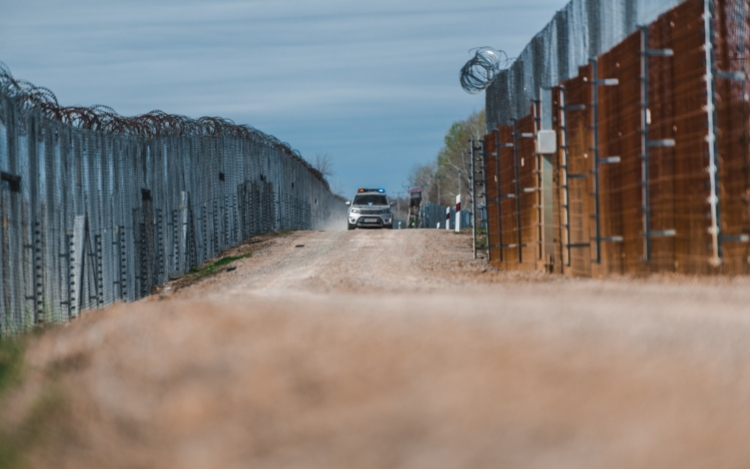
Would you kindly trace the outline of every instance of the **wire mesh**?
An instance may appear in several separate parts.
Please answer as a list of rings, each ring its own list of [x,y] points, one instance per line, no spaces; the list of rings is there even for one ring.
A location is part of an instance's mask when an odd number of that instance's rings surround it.
[[[484,143],[484,151],[486,190],[487,224],[488,242],[489,262],[494,266],[499,267],[503,260],[502,256],[501,221],[500,200],[499,157],[499,132],[496,130],[486,137]]]
[[[750,274],[750,170],[747,50],[749,45],[748,4],[747,0],[689,0],[660,15],[647,26],[631,31],[632,18],[642,17],[641,3],[617,11],[628,18],[611,19],[622,27],[608,39],[631,32],[591,63],[578,68],[578,76],[561,81],[553,90],[553,127],[561,143],[554,161],[553,216],[559,223],[557,240],[563,273],[580,276],[672,272],[687,274]],[[508,262],[508,239],[516,239],[520,225],[523,245],[534,241],[525,235],[544,222],[538,219],[539,208],[508,194],[533,182],[521,170],[518,181],[509,175],[514,171],[511,148],[501,148],[498,167],[488,160],[488,171],[500,169],[499,186],[487,190],[506,194],[489,225],[492,243],[503,238],[503,268],[522,269],[524,261]],[[582,18],[597,1],[583,5],[574,1],[551,24],[557,35],[574,44],[581,36],[598,38],[601,48],[608,44],[602,29],[571,29],[570,15]],[[510,117],[531,97],[519,95],[517,86],[499,77],[487,91],[487,107],[502,101]],[[509,71],[508,80],[519,80],[514,66],[535,74],[518,82],[546,85],[550,69],[520,57]],[[484,136],[488,148],[513,138],[513,126],[501,124]],[[527,48],[532,58],[547,54],[537,38]],[[527,123],[533,114],[517,119],[521,133],[534,131]],[[517,151],[529,158],[533,150],[521,140]],[[520,224],[514,220],[516,207],[521,207]],[[596,50],[597,44],[589,42],[587,50]]]
[[[476,94],[487,88],[492,81],[502,69],[507,68],[512,61],[504,51],[495,50],[489,47],[481,47],[476,50],[474,57],[467,62],[462,68],[460,72],[460,81],[464,90],[471,94]]]
[[[0,238],[0,334],[12,334],[32,327],[35,323],[64,321],[79,316],[82,311],[122,301],[131,301],[150,294],[157,285],[189,271],[249,237],[271,231],[325,228],[345,219],[346,206],[331,193],[324,178],[287,145],[259,131],[217,117],[194,119],[157,112],[126,119],[107,107],[61,108],[51,91],[14,79],[6,67],[0,65],[0,213],[2,220]]]
[[[536,173],[539,169],[536,165],[534,134],[535,126],[534,117],[530,114],[518,120],[516,127],[515,145],[517,145],[516,164],[518,183],[516,214],[520,221],[520,235],[518,239],[520,243],[519,254],[519,269],[531,270],[536,269],[538,256],[541,221],[538,216],[536,194],[540,189],[537,185]]]
[[[494,130],[498,124],[509,125],[511,119],[525,117],[532,102],[539,98],[539,87],[552,87],[575,76],[579,67],[586,65],[590,57],[595,57],[612,48],[637,29],[638,25],[647,24],[653,21],[661,14],[679,4],[681,0],[572,0],[558,12],[546,27],[539,32],[507,69],[498,71],[486,88],[486,120],[488,133]]]
[[[423,202],[420,208],[421,224],[421,228],[430,229],[447,229],[455,230],[457,219],[455,206],[448,207],[427,202]],[[471,228],[472,218],[472,210],[463,209],[459,212],[460,220],[460,226],[464,228]]]
[[[747,2],[725,0],[717,1],[715,36],[716,71],[731,76],[744,76],[745,80],[722,78],[717,81],[716,93],[717,127],[721,133],[718,141],[719,169],[721,185],[720,195],[722,224],[720,228],[725,237],[734,237],[738,235],[750,233],[750,155],[748,151],[748,99],[748,47],[749,35],[748,22],[750,6]],[[725,242],[722,246],[723,268],[730,272],[747,272],[750,258],[750,243]]]
[[[515,265],[519,263],[519,244],[518,237],[519,229],[517,204],[516,164],[514,149],[514,126],[498,126],[499,142],[499,169],[500,225],[502,242],[501,246],[502,266],[507,269],[513,269]]]

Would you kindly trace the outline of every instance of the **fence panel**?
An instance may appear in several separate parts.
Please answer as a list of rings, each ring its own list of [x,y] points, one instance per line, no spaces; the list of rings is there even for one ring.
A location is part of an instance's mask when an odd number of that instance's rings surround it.
[[[663,272],[690,274],[744,274],[750,272],[750,145],[748,79],[749,6],[746,0],[687,0],[623,39],[620,43],[582,67],[575,78],[565,80],[553,89],[553,127],[560,143],[554,163],[555,183],[551,193],[559,224],[555,229],[561,255],[553,270],[579,276]],[[534,131],[531,114],[513,121],[513,126],[499,126],[500,141],[517,145],[513,148],[500,148],[499,166],[487,163],[488,171],[500,171],[498,192],[504,193],[498,215],[490,209],[490,239],[514,239],[527,247],[518,249],[516,262],[507,262],[508,246],[503,250],[504,262],[496,264],[507,269],[526,269],[534,234],[548,221],[538,218],[539,208],[524,193],[537,190],[525,162],[532,161],[531,139],[518,138]],[[493,131],[485,136],[485,145],[493,149],[497,138]],[[503,99],[511,101],[519,98],[508,88]],[[488,104],[497,99],[488,88]]]
[[[252,235],[281,230],[321,229],[344,224],[346,205],[331,193],[324,179],[287,146],[257,131],[211,117],[193,121],[182,117],[154,114],[128,120],[96,108],[60,108],[45,90],[21,84],[0,67],[0,214],[3,222],[0,231],[0,334],[16,333],[41,322],[63,321],[76,317],[83,310],[102,307],[117,301],[131,301],[150,294],[155,286],[195,268]]]
[[[721,233],[728,238],[750,233],[750,154],[748,150],[749,123],[748,102],[748,55],[750,33],[748,25],[750,5],[746,2],[741,1],[719,0],[716,5],[715,49],[717,71],[732,78],[720,78],[717,82],[717,127],[719,131],[718,150],[720,179],[721,221]],[[735,274],[750,272],[750,243],[740,243],[732,241],[722,243],[723,259],[722,268],[724,272]]]
[[[515,145],[517,145],[517,151],[516,158],[519,202],[517,206],[519,211],[517,215],[520,220],[520,264],[519,268],[530,270],[537,268],[537,262],[541,260],[541,221],[537,207],[539,203],[536,196],[539,191],[537,173],[541,168],[536,167],[535,144],[533,137],[535,130],[535,124],[534,117],[530,114],[518,120],[516,128]]]
[[[502,244],[500,224],[501,219],[500,204],[499,163],[499,133],[497,130],[484,137],[484,151],[486,191],[487,227],[489,262],[495,266],[500,266],[502,260]]]

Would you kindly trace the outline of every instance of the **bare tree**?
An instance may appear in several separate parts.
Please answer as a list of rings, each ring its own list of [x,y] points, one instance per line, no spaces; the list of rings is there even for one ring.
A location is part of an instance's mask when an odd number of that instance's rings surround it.
[[[317,153],[314,160],[312,164],[313,168],[320,172],[324,177],[328,177],[333,175],[333,162],[329,154],[325,153]]]
[[[413,167],[407,179],[408,188],[421,188],[426,192],[432,184],[435,172],[434,164],[426,164],[424,165],[417,165]]]
[[[346,193],[344,185],[342,181],[338,179],[334,179],[334,180],[330,182],[331,192],[343,198],[348,200],[349,196],[351,196]]]

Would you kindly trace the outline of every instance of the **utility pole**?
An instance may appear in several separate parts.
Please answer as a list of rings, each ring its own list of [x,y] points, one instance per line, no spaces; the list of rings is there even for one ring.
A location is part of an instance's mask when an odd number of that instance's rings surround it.
[[[470,141],[471,168],[470,183],[470,198],[472,206],[472,246],[474,259],[477,259],[476,239],[477,241],[476,224],[476,192],[475,169],[475,142],[473,138]]]
[[[461,179],[461,169],[459,169],[457,170],[458,174],[458,195],[461,195],[462,190]]]
[[[400,206],[401,196],[403,193],[404,192],[398,192],[397,195],[397,209],[396,214],[397,212],[398,216],[401,216],[401,210]]]
[[[461,224],[461,214],[458,206],[455,208],[457,208],[455,216],[456,216],[455,224],[457,232],[459,232]],[[459,199],[456,200],[460,200],[462,191],[461,176],[461,172],[462,172],[459,168],[458,173],[458,195]]]
[[[441,200],[440,181],[440,174],[438,173],[436,173],[437,187],[437,205],[440,206],[441,204]]]

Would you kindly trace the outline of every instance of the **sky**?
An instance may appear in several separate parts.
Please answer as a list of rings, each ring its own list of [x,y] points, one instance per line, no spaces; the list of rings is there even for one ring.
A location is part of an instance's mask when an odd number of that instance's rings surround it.
[[[288,143],[311,162],[317,154],[328,154],[333,163],[332,189],[348,197],[359,187],[384,187],[391,193],[403,191],[410,169],[434,161],[450,124],[484,108],[484,94],[469,95],[460,87],[459,72],[474,47],[491,46],[514,58],[568,0],[238,0],[0,0],[0,57],[16,77],[53,90],[62,106],[106,104],[127,117],[156,109],[192,117],[219,116],[250,125]]]

